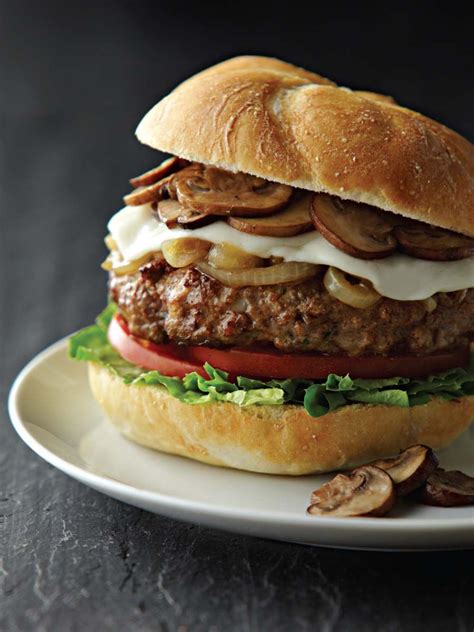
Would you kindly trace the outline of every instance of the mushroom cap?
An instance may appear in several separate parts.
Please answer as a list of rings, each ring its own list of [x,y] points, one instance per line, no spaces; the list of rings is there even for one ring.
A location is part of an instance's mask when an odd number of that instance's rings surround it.
[[[316,74],[275,59],[248,56],[235,58],[216,65],[188,79],[151,109],[138,126],[137,135],[141,142],[179,157],[317,192],[325,192],[346,199],[366,203],[403,216],[474,236],[474,146],[460,135],[437,122],[373,93],[352,91]]]

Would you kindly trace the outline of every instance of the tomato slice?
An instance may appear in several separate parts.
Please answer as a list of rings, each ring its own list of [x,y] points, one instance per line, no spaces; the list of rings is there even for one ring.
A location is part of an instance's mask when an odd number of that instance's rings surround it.
[[[109,325],[108,336],[109,341],[125,360],[149,370],[158,370],[163,374],[169,376],[183,377],[187,374],[195,371],[204,377],[208,377],[201,362],[196,363],[187,356],[187,347],[170,344],[159,345],[130,334],[126,323],[121,316],[115,316]]]
[[[216,368],[229,372],[229,379],[234,380],[238,375],[262,379],[280,379],[291,378],[324,379],[331,373],[342,375],[349,374],[355,378],[419,377],[441,372],[456,367],[462,367],[468,365],[470,352],[469,345],[456,350],[423,356],[408,355],[390,356],[364,356],[360,357],[330,356],[314,353],[298,353],[290,354],[267,348],[242,348],[220,349],[204,346],[187,346],[170,343],[159,345],[130,334],[125,320],[120,316],[115,316],[110,325],[108,335],[110,342],[125,359],[147,369],[155,369],[166,375],[181,377],[190,372],[195,371],[202,375],[207,376],[202,366],[206,361]]]

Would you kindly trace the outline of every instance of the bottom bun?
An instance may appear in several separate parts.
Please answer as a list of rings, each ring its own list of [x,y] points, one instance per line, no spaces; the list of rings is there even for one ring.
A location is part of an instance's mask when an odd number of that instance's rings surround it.
[[[318,418],[311,417],[301,405],[239,407],[230,403],[186,404],[171,396],[164,387],[128,385],[104,367],[89,363],[89,376],[92,392],[108,418],[124,436],[142,445],[158,450],[191,458],[209,464],[271,474],[297,475],[343,469],[395,454],[413,444],[421,443],[436,449],[445,446],[455,439],[474,420],[474,395],[451,401],[434,398],[427,404],[408,408],[355,404],[347,406]]]

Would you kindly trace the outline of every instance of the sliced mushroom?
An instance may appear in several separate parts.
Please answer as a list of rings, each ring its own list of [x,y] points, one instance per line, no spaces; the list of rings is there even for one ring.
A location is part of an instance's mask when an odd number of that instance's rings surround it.
[[[173,176],[171,187],[176,193],[177,199],[182,205],[206,214],[241,216],[266,215],[273,213],[283,208],[288,204],[294,190],[289,186],[272,182],[243,173],[233,173],[213,167],[194,163]]]
[[[167,188],[171,180],[172,176],[168,176],[149,186],[140,187],[128,194],[123,198],[125,204],[129,206],[135,206],[155,202],[161,200],[167,193]]]
[[[335,517],[380,516],[385,514],[393,507],[396,497],[394,484],[390,476],[381,469],[373,466],[367,465],[353,470],[349,475],[339,474],[331,481],[313,492],[310,506],[307,511],[310,515]]]
[[[383,258],[394,252],[398,243],[392,233],[399,219],[395,216],[365,204],[344,200],[325,194],[315,194],[312,201],[311,214],[315,226],[330,243],[348,254],[361,259],[374,259]]]
[[[192,209],[183,208],[177,200],[169,198],[164,200],[160,200],[153,209],[160,221],[165,223],[170,229],[179,225],[184,228],[196,228],[212,222],[215,218],[212,216],[196,212]]]
[[[434,226],[415,221],[407,221],[395,229],[395,235],[397,239],[401,250],[412,256],[423,259],[441,261],[460,260],[474,255],[474,239],[457,233]]]
[[[113,272],[116,276],[131,275],[135,274],[139,269],[140,267],[156,257],[160,257],[162,255],[148,253],[139,258],[132,261],[126,261],[117,250],[113,250],[101,265],[101,268],[109,272]]]
[[[420,500],[425,504],[436,506],[449,507],[472,505],[474,504],[474,478],[467,475],[460,471],[446,471],[438,467],[429,477],[425,485],[421,491]]]
[[[189,164],[188,161],[174,156],[162,162],[159,166],[140,175],[134,178],[130,179],[130,183],[134,188],[141,187],[147,187],[161,180],[166,176],[179,170]]]
[[[370,465],[381,468],[389,474],[395,484],[397,495],[403,496],[411,492],[421,486],[435,470],[438,464],[438,460],[431,449],[423,445],[414,445],[403,451],[396,457],[383,460],[377,460]]]
[[[315,229],[314,228],[310,213],[311,202],[313,195],[308,193],[296,199],[285,209],[271,216],[246,218],[236,217],[230,217],[226,220],[232,227],[242,232],[261,235],[282,237],[287,236],[292,236]]]
[[[185,209],[183,213],[179,215],[177,220],[180,227],[189,229],[201,227],[213,222],[216,218],[211,215],[201,213],[192,209]]]
[[[111,234],[106,234],[108,235],[104,238],[104,242],[109,251],[119,250],[116,242],[113,238]]]
[[[183,213],[182,207],[177,200],[171,199],[166,199],[152,205],[153,212],[161,222],[165,224],[170,228],[175,227],[178,221],[178,217]]]

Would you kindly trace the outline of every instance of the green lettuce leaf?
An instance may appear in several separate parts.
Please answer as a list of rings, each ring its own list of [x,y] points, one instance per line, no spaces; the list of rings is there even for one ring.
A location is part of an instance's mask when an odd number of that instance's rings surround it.
[[[474,354],[471,355],[470,365],[466,369],[457,368],[421,379],[411,379],[399,377],[384,379],[363,379],[331,374],[324,380],[313,381],[302,379],[271,380],[267,382],[242,376],[237,377],[236,383],[229,382],[227,373],[206,363],[204,367],[207,378],[193,372],[182,378],[165,376],[155,370],[147,371],[124,360],[108,342],[107,329],[117,307],[111,302],[96,320],[96,324],[77,332],[69,339],[69,354],[72,359],[96,362],[106,367],[126,383],[147,387],[162,386],[174,397],[187,404],[202,404],[219,401],[232,403],[239,406],[296,404],[304,406],[309,415],[318,417],[343,406],[357,403],[407,407],[425,404],[434,396],[449,400],[474,394]]]

